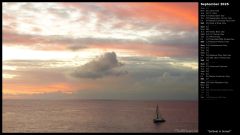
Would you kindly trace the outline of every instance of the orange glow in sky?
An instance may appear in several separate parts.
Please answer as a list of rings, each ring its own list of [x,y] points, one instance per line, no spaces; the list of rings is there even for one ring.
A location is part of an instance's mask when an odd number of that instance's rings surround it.
[[[195,89],[195,83],[191,83],[191,87],[187,85],[178,84],[178,79],[183,80],[183,78],[172,76],[177,72],[183,72],[187,79],[194,77],[197,68],[198,7],[198,3],[183,2],[179,3],[175,2],[160,2],[106,3],[102,2],[98,3],[34,3],[10,3],[4,2],[2,11],[3,19],[3,91],[4,97],[14,97],[14,95],[20,95],[61,92],[66,93],[93,91],[101,92],[97,95],[120,95],[118,92],[125,89],[122,93],[126,93],[138,90],[144,93],[144,88],[155,90],[166,85],[157,82],[167,78],[174,85],[184,87],[181,89]],[[79,96],[83,95],[92,96],[92,93],[79,94]],[[187,73],[188,70],[194,73]],[[145,80],[139,79],[147,77]]]

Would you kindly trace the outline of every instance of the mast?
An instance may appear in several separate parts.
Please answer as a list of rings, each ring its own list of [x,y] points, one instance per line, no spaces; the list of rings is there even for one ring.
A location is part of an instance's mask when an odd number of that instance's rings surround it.
[[[158,103],[156,109],[157,119],[159,119],[159,114]]]

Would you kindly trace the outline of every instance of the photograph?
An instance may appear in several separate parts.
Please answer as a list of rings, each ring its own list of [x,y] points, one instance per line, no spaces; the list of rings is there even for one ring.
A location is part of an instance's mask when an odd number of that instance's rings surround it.
[[[9,133],[199,133],[199,122],[198,59],[199,55],[198,51],[199,19],[199,2],[193,2],[2,2],[2,133]]]

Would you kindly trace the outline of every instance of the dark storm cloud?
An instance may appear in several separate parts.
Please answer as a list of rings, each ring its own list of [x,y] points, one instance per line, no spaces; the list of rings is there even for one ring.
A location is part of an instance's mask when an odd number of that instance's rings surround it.
[[[117,68],[123,66],[123,63],[122,63],[117,60],[117,56],[116,56],[115,52],[107,52],[101,56],[89,62],[82,66],[81,66],[76,70],[72,73],[72,77],[73,76],[77,78],[89,78],[93,79],[100,78],[106,76],[117,76],[127,74],[127,71],[121,71],[117,70]]]
[[[157,55],[162,53],[168,56],[175,56],[183,57],[181,56],[187,57],[191,56],[192,57],[196,57],[197,51],[196,35],[189,33],[184,33],[181,35],[171,35],[171,40],[162,38],[161,35],[157,36],[149,37],[149,39],[145,40],[136,39],[132,40],[128,39],[106,38],[96,38],[92,37],[80,38],[74,38],[66,37],[58,35],[45,36],[37,35],[33,35],[14,33],[7,31],[3,31],[3,44],[7,45],[18,46],[20,45],[29,47],[33,49],[42,50],[69,50],[76,51],[80,49],[93,48],[113,48],[127,49],[131,50],[134,49],[140,53],[144,53],[144,51],[153,54]]]
[[[150,37],[149,40],[151,44],[162,45],[160,44],[165,45],[170,45],[178,47],[180,46],[185,47],[194,47],[196,48],[198,43],[196,42],[198,41],[197,38],[198,38],[197,33],[196,31],[188,32],[183,32],[179,31],[174,33],[164,34],[166,35],[164,36],[168,38],[161,38],[162,36],[159,35]]]
[[[39,35],[35,35],[23,34],[15,33],[7,31],[3,31],[3,44],[20,45],[27,46],[33,49],[48,50],[62,50],[67,49],[72,50],[76,50],[88,48],[91,48],[91,45],[107,44],[111,44],[115,43],[116,44],[135,43],[140,43],[142,42],[138,40],[138,41],[133,40],[106,38],[92,38],[88,37],[84,38],[73,38],[57,35],[45,36]],[[32,46],[32,45],[36,45],[37,46]]]

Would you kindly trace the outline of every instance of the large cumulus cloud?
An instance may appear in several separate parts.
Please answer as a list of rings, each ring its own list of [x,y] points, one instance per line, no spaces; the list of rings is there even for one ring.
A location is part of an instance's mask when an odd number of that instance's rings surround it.
[[[82,66],[78,67],[75,71],[71,73],[71,75],[77,78],[89,78],[94,79],[101,78],[105,76],[117,76],[127,74],[127,71],[123,71],[119,70],[119,67],[123,66],[123,63],[119,62],[117,58],[117,56],[115,52],[106,52],[101,56],[89,62]]]

